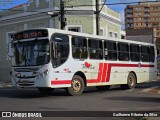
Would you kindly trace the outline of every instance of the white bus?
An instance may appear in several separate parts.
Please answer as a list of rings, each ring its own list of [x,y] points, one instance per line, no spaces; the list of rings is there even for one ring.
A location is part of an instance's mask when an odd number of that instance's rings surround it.
[[[97,36],[88,34],[73,32],[48,28],[44,29],[31,29],[19,32],[15,34],[13,38],[14,56],[12,62],[13,66],[11,72],[12,85],[15,87],[30,88],[38,88],[39,91],[47,94],[52,92],[54,88],[65,88],[70,95],[79,95],[83,93],[85,87],[90,86],[95,86],[99,90],[104,90],[109,89],[110,85],[119,85],[123,88],[127,88],[131,89],[135,87],[137,83],[147,82],[152,81],[157,79],[157,67],[155,54],[156,50],[154,45],[149,43],[137,42],[128,40],[111,38],[106,38],[101,36]]]

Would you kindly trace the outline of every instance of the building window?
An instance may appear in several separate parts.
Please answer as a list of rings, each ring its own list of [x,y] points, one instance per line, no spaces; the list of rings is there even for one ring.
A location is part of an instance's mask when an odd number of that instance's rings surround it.
[[[127,24],[128,29],[129,28],[132,28],[133,26],[133,24]]]
[[[139,16],[140,15],[142,15],[142,13],[139,12],[135,13],[135,14]]]
[[[145,12],[145,16],[150,16],[150,13],[149,12]]]
[[[129,19],[129,22],[133,22],[133,19]]]
[[[133,8],[128,8],[127,7],[126,12],[133,12]]]
[[[117,33],[114,33],[115,38],[119,38],[118,37]]]
[[[142,20],[142,18],[136,18],[136,20]]]
[[[121,35],[121,39],[125,39],[125,36],[123,35]]]
[[[127,17],[133,17],[133,14],[127,14]]]
[[[103,36],[104,34],[104,33],[103,29],[100,29],[100,36]]]
[[[109,37],[112,37],[112,32],[109,32]]]
[[[148,27],[151,25],[149,23],[145,23],[145,26]]]
[[[145,7],[144,9],[145,11],[149,11],[151,9],[149,7]]]
[[[158,12],[154,12],[153,15],[157,16],[158,14]]]
[[[143,19],[146,21],[149,21],[151,19],[147,17]]]
[[[133,9],[137,10],[135,11],[142,10],[140,9],[142,8],[138,7]]]
[[[157,22],[153,23],[154,26],[158,26],[159,24],[160,23]]]
[[[158,10],[159,7],[158,6],[154,6],[153,9],[154,10]]]
[[[138,23],[135,25],[139,26],[142,26],[142,23]]]
[[[156,20],[160,20],[159,19],[158,17],[156,17],[152,19]]]

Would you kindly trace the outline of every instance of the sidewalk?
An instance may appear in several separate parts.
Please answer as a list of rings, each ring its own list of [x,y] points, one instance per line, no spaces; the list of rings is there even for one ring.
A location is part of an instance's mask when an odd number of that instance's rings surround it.
[[[11,83],[9,82],[1,82],[0,80],[0,88],[3,87],[12,87]]]

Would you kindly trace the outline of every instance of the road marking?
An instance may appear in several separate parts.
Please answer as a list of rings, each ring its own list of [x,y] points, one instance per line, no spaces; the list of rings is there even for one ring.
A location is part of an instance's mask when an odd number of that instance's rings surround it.
[[[8,87],[12,87],[12,85],[8,85],[2,84],[1,83],[0,88]]]
[[[4,85],[7,87],[12,87],[12,85]]]
[[[136,89],[128,89],[130,90],[126,90],[129,91],[134,91]]]
[[[148,92],[156,88],[158,88],[158,86],[154,87],[153,87],[142,90],[142,92]]]
[[[157,87],[153,87],[142,90],[141,92],[154,93],[160,94],[160,86],[155,86]]]

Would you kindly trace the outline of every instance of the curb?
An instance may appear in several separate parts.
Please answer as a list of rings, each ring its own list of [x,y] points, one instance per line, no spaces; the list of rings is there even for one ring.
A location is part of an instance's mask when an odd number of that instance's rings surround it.
[[[12,87],[11,83],[7,82],[0,82],[0,88],[5,87]]]

